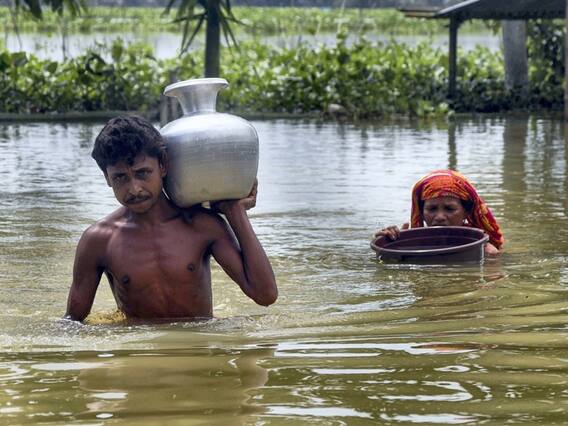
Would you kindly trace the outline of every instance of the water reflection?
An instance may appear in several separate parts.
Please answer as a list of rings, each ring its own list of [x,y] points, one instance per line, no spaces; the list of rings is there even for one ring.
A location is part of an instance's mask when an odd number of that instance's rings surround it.
[[[42,354],[35,353],[0,356],[0,379],[5,395],[0,397],[0,404],[7,407],[1,412],[6,420],[18,418],[23,411],[30,421],[36,420],[66,423],[70,419],[80,422],[93,422],[97,419],[121,419],[143,424],[162,423],[182,423],[189,415],[197,421],[220,421],[228,417],[232,419],[231,424],[244,424],[245,416],[262,413],[263,409],[254,400],[254,390],[265,385],[268,379],[267,371],[260,365],[262,360],[272,356],[273,351],[269,348],[248,347],[231,349],[210,347],[188,350],[169,350],[129,352],[121,351]],[[58,406],[60,411],[53,411],[54,406]]]
[[[87,49],[96,49],[101,45],[110,46],[115,40],[121,40],[126,44],[142,42],[152,47],[155,57],[159,59],[172,58],[178,56],[182,35],[174,33],[128,32],[114,33],[73,34],[66,37],[64,55],[61,34],[31,33],[22,33],[19,38],[13,33],[5,33],[4,44],[9,51],[24,51],[35,55],[42,59],[48,59],[60,61],[65,57],[71,58],[84,54]],[[336,33],[325,33],[317,35],[292,35],[258,36],[242,34],[237,36],[239,41],[255,40],[261,43],[283,48],[294,48],[304,44],[315,46],[323,45],[332,46],[337,43]],[[355,34],[349,35],[346,41],[349,45],[359,41],[362,37],[372,42],[390,43],[394,41],[412,46],[425,42],[434,47],[445,49],[447,45],[447,36],[443,34],[431,36],[425,35],[401,35],[397,36],[367,33],[362,36]],[[500,49],[499,35],[489,34],[460,34],[460,48],[469,51],[480,45],[496,51]],[[204,49],[204,39],[198,36],[192,44],[191,50],[200,51]],[[112,60],[109,55],[105,59]]]

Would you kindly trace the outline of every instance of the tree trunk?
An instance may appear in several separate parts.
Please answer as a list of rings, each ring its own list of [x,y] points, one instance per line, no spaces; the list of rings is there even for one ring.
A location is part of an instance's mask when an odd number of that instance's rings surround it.
[[[60,18],[61,38],[62,56],[64,61],[66,61],[67,57],[67,21],[65,16],[61,16]]]
[[[205,58],[205,77],[219,77],[220,73],[220,19],[219,0],[207,0],[207,22],[206,35]]]
[[[526,21],[516,20],[507,20],[502,22],[505,68],[505,82],[508,90],[518,90],[521,96],[525,96],[528,92],[528,69],[527,38],[527,26]]]

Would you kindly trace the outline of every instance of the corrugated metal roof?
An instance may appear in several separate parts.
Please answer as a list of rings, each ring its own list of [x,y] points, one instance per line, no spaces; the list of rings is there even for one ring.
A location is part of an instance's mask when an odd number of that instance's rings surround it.
[[[566,0],[468,0],[456,5],[435,12],[430,10],[426,11],[419,9],[405,9],[401,10],[408,16],[435,18],[456,18],[460,20],[477,19],[530,19],[543,18],[548,19],[565,18],[566,10]]]

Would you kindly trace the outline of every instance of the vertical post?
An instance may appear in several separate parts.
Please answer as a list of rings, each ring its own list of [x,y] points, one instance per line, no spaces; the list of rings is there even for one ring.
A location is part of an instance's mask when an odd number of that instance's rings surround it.
[[[526,41],[527,39],[527,25],[526,21],[518,20],[504,20],[501,22],[502,30],[505,66],[505,81],[507,90],[511,91],[514,90],[523,98],[528,94],[528,58]]]
[[[449,98],[454,100],[456,92],[457,64],[457,41],[458,31],[460,23],[459,19],[455,17],[451,17],[450,20],[449,31],[450,35],[449,44]]]

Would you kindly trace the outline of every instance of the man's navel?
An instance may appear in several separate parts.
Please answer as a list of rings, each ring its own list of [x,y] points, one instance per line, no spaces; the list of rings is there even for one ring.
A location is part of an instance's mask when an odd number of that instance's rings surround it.
[[[194,264],[193,263],[189,263],[187,267],[187,270],[191,272],[194,272],[195,270],[196,269]]]
[[[130,280],[129,276],[128,275],[124,275],[121,279],[121,283],[124,285],[125,285],[129,284]]]

